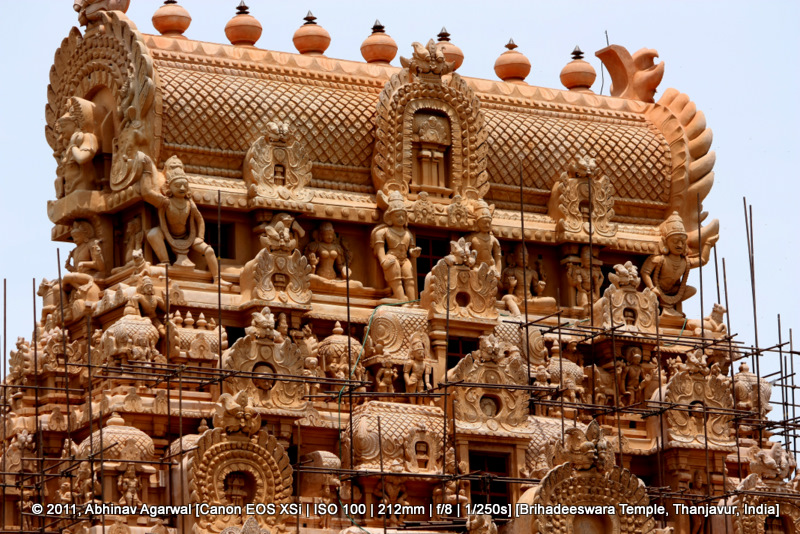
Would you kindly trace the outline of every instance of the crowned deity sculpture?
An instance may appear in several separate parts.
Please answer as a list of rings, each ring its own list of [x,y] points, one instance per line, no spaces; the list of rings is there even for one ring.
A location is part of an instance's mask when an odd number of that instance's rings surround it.
[[[305,254],[313,268],[312,273],[326,280],[348,279],[348,270],[347,265],[351,258],[351,254],[344,243],[336,233],[331,222],[323,222],[318,230],[312,233],[314,240],[305,247]]]
[[[205,256],[209,270],[215,282],[228,283],[219,280],[219,267],[213,248],[204,241],[205,229],[204,220],[191,196],[188,179],[181,161],[177,156],[172,156],[165,163],[164,172],[166,180],[161,193],[150,187],[143,187],[143,195],[147,201],[158,209],[159,217],[159,226],[151,229],[147,234],[147,238],[160,262],[169,263],[167,243],[177,256],[174,266],[193,267],[194,263],[188,259],[189,250],[193,250]]]
[[[411,301],[416,299],[415,283],[412,260],[420,255],[421,249],[416,244],[414,235],[407,227],[407,211],[402,195],[394,190],[389,196],[387,209],[384,215],[384,224],[378,225],[371,234],[371,245],[384,272],[385,280],[392,290],[394,299]]]
[[[472,250],[477,252],[475,266],[476,270],[482,263],[486,263],[498,278],[502,270],[501,258],[502,254],[499,241],[492,232],[492,221],[494,206],[489,206],[485,201],[479,200],[475,210],[477,228],[476,232],[470,233],[467,237],[467,241],[470,243]]]
[[[510,313],[515,316],[521,316],[520,306],[526,300],[550,304],[555,302],[553,298],[541,296],[546,286],[546,281],[539,261],[530,263],[527,247],[523,242],[516,247],[508,267],[503,270],[502,277],[502,286],[508,293],[501,298]],[[532,286],[536,296],[531,291]]]
[[[707,261],[712,247],[714,243],[708,242],[703,246],[702,254],[689,254],[687,243],[687,233],[683,222],[678,212],[674,212],[661,226],[662,242],[661,253],[649,256],[641,268],[641,275],[646,287],[650,288],[657,296],[664,315],[683,316],[679,309],[681,302],[688,299],[696,293],[696,288],[687,285],[690,270]]]
[[[81,279],[83,283],[87,282],[95,276],[105,270],[105,262],[100,244],[101,241],[95,237],[94,229],[91,223],[85,220],[74,220],[70,234],[77,247],[69,253],[65,267],[71,273],[79,273],[84,275]]]
[[[55,185],[57,198],[59,198],[79,190],[93,190],[95,183],[96,175],[93,163],[93,159],[99,148],[99,141],[94,132],[94,122],[93,103],[77,97],[71,97],[68,101],[68,111],[57,120],[56,127],[59,142],[59,146],[63,148],[59,161],[58,176]]]
[[[409,361],[404,364],[403,369],[403,373],[406,393],[419,394],[431,389],[432,387],[432,367],[430,363],[425,361],[427,353],[427,347],[422,333],[416,333],[411,337],[410,345]],[[425,404],[425,400],[423,396],[413,396],[410,403],[421,404]]]

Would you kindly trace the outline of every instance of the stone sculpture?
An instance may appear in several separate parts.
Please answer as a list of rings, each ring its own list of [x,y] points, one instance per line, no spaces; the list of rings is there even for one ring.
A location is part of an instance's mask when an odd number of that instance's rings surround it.
[[[542,296],[547,283],[540,262],[531,263],[527,247],[524,243],[520,243],[515,248],[513,257],[509,259],[508,266],[502,271],[502,284],[507,293],[502,298],[509,312],[516,317],[522,315],[523,304],[525,300],[540,305],[555,305],[555,299]],[[532,287],[536,297],[531,291]]]
[[[481,200],[476,205],[475,212],[477,231],[470,234],[466,237],[473,250],[477,252],[475,268],[479,268],[482,263],[489,265],[490,269],[498,278],[502,272],[502,263],[501,259],[502,253],[499,241],[492,232],[492,219],[494,210],[494,206],[489,206],[485,201]]]
[[[420,394],[432,388],[432,365],[425,360],[428,352],[425,334],[416,333],[411,339],[411,347],[408,362],[403,365],[403,372],[406,393],[415,394]],[[411,397],[411,402],[417,404],[426,404],[426,400],[424,396],[420,395],[415,395]]]
[[[56,124],[56,130],[58,134],[58,143],[62,150],[59,165],[58,177],[55,185],[57,197],[62,197],[76,191],[94,189],[96,178],[93,160],[99,149],[99,142],[94,130],[94,105],[89,101],[73,96],[68,101],[67,112],[59,118]]]
[[[370,243],[384,273],[385,280],[393,292],[393,298],[399,300],[412,301],[416,299],[416,292],[412,260],[420,255],[421,249],[416,246],[414,234],[407,229],[407,211],[402,195],[394,190],[388,197],[388,206],[384,214],[384,224],[379,225],[372,231]]]
[[[194,264],[188,257],[189,251],[193,250],[204,256],[215,283],[230,284],[220,280],[218,263],[214,250],[204,241],[205,223],[191,195],[188,178],[184,171],[183,164],[179,158],[172,156],[166,162],[164,167],[165,183],[160,193],[150,184],[145,185],[142,192],[145,199],[158,209],[159,225],[147,232],[147,238],[160,262],[169,263],[167,244],[176,256],[175,266],[194,268]]]
[[[350,251],[335,231],[332,222],[323,222],[318,230],[312,233],[314,240],[305,247],[305,254],[312,268],[312,274],[327,280],[347,279],[348,275],[347,265],[352,260]]]
[[[662,248],[660,253],[648,257],[642,268],[642,279],[646,287],[653,291],[659,299],[663,314],[683,317],[680,307],[680,303],[694,295],[697,289],[687,285],[690,270],[700,265],[707,262],[713,242],[706,242],[700,255],[690,255],[687,245],[687,234],[682,220],[678,212],[674,212],[661,226]]]

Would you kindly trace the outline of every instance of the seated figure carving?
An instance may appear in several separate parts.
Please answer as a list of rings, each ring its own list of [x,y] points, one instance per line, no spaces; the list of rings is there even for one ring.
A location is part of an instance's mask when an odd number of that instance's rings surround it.
[[[649,256],[641,269],[642,280],[657,296],[664,315],[683,316],[679,309],[681,302],[688,299],[696,293],[696,288],[687,285],[690,270],[707,262],[711,248],[717,240],[709,240],[705,243],[701,254],[690,254],[687,245],[687,233],[681,217],[676,211],[661,226],[662,242],[662,253]]]
[[[543,297],[542,294],[546,286],[546,280],[541,267],[541,262],[530,263],[527,247],[524,243],[520,243],[515,250],[514,255],[502,274],[502,286],[508,293],[501,298],[510,313],[515,316],[521,316],[520,306],[524,304],[525,300],[548,305],[556,303],[552,297]],[[530,291],[532,286],[536,296]]]

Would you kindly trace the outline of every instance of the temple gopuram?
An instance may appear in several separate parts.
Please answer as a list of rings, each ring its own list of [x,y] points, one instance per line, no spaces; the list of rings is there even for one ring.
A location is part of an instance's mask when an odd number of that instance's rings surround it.
[[[262,27],[243,2],[224,29],[230,45],[185,38],[192,16],[174,0],[167,0],[152,17],[158,35],[143,34],[125,14],[130,0],[76,0],[77,22],[56,52],[47,93],[45,134],[56,162],[53,196],[47,207],[54,241],[75,244],[60,268],[38,286],[37,324],[29,339],[17,339],[3,384],[0,532],[122,534],[397,534],[401,532],[493,534],[753,534],[800,533],[800,482],[788,432],[780,436],[770,416],[773,384],[759,372],[758,356],[730,336],[726,298],[687,318],[682,304],[698,292],[688,282],[690,271],[713,267],[720,223],[702,210],[714,180],[711,129],[688,95],[673,88],[658,90],[665,67],[654,50],[611,45],[596,52],[612,82],[610,97],[592,91],[597,74],[577,47],[561,74],[562,89],[529,86],[530,61],[510,42],[495,63],[496,81],[460,76],[463,54],[446,31],[398,46],[378,21],[362,45],[363,62],[325,57],[331,37],[310,12],[294,35],[295,53],[256,48]]]

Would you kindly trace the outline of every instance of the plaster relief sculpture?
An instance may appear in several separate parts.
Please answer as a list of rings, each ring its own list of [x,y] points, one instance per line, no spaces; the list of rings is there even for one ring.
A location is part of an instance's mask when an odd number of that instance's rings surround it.
[[[661,234],[662,238],[661,253],[649,256],[642,267],[642,279],[646,287],[652,291],[658,298],[663,315],[667,315],[683,317],[680,307],[681,302],[688,299],[696,293],[696,288],[687,285],[690,270],[708,261],[711,248],[715,241],[705,243],[701,254],[691,254],[687,246],[687,234],[682,220],[678,212],[674,212],[661,226]]]
[[[310,288],[312,267],[307,258],[297,249],[298,241],[305,233],[301,226],[286,212],[273,215],[269,223],[263,223],[257,227],[264,233],[259,238],[262,248],[254,259],[246,263],[241,276],[242,300],[246,302],[252,299],[298,306],[310,305],[312,293]]]
[[[567,278],[571,287],[574,288],[575,293],[571,300],[573,301],[575,306],[583,308],[589,314],[591,304],[599,300],[601,289],[604,279],[601,268],[602,262],[592,257],[591,248],[587,245],[580,248],[580,258],[577,263],[571,256],[567,261]]]
[[[615,214],[614,210],[613,187],[607,176],[603,175],[598,176],[597,163],[592,157],[580,156],[576,159],[571,161],[566,172],[562,173],[558,181],[554,183],[548,206],[548,213],[556,222],[556,232],[560,240],[587,242],[590,229],[589,219],[591,215],[591,231],[594,237],[595,243],[614,243],[618,224],[611,222]]]
[[[316,358],[316,347],[306,343],[304,339],[284,339],[280,344],[274,341],[280,335],[275,329],[275,321],[270,309],[266,307],[260,311],[252,314],[251,325],[246,331],[245,337],[238,339],[230,349],[223,353],[222,368],[242,372],[242,376],[238,376],[227,382],[225,390],[232,393],[246,392],[256,406],[265,408],[297,411],[305,409],[307,402],[303,398],[305,390],[303,381],[277,381],[273,375],[279,374],[300,377],[304,375],[306,358]]]
[[[254,410],[245,393],[241,392],[235,398],[226,393],[220,396],[214,419],[215,428],[204,432],[197,442],[196,449],[189,454],[188,463],[190,499],[191,503],[207,503],[211,505],[228,505],[238,501],[243,505],[250,503],[275,503],[277,507],[290,501],[292,492],[292,468],[284,447],[278,443],[275,437],[260,429],[260,418]],[[209,513],[198,515],[194,530],[198,534],[218,534],[228,527],[241,525],[245,519],[237,514],[221,514]],[[263,529],[283,522],[282,513],[274,516],[258,515],[256,519]],[[237,488],[245,490],[239,496]]]
[[[613,284],[605,290],[601,299],[595,302],[593,312],[596,320],[606,328],[621,326],[622,331],[655,333],[658,307],[656,294],[646,287],[642,292],[636,291],[641,281],[637,267],[629,261],[623,265],[619,264],[614,266],[615,272],[609,274],[609,280]]]
[[[56,123],[56,131],[58,135],[58,145],[62,151],[60,157],[56,154],[59,163],[58,167],[56,185],[56,197],[60,198],[75,191],[95,189],[96,175],[93,160],[99,149],[99,142],[95,130],[94,105],[89,101],[73,96],[68,100],[66,113],[60,117]]]
[[[578,428],[566,429],[563,444],[559,438],[555,441],[552,460],[554,466],[543,478],[539,486],[522,496],[522,500],[545,506],[560,504],[564,506],[576,505],[580,503],[594,503],[611,506],[623,503],[635,506],[646,506],[650,502],[643,481],[624,468],[616,466],[613,450],[597,421],[593,420],[585,430]],[[615,515],[594,515],[555,514],[535,516],[536,531],[563,534],[574,532],[613,532],[621,534],[654,533],[655,523],[653,518],[644,514],[625,515],[622,521]]]
[[[625,349],[625,359],[624,370],[622,371],[619,383],[620,391],[619,401],[621,406],[629,406],[634,404],[641,403],[644,399],[644,392],[645,378],[642,366],[642,349],[636,346],[632,346]]]
[[[395,190],[388,197],[387,208],[383,216],[384,224],[378,225],[371,233],[370,243],[374,253],[383,269],[386,282],[392,290],[394,299],[405,301],[412,301],[416,299],[416,290],[412,260],[420,255],[421,249],[416,246],[414,234],[407,227],[407,211],[402,195]]]
[[[73,8],[78,14],[80,24],[85,26],[91,22],[95,22],[100,19],[101,12],[114,10],[126,12],[131,0],[74,0]]]
[[[372,178],[375,189],[387,195],[396,190],[404,197],[411,191],[447,198],[459,194],[468,204],[480,199],[489,191],[489,178],[486,170],[488,147],[486,143],[488,136],[479,100],[473,91],[459,75],[452,72],[452,66],[432,40],[425,46],[419,43],[413,43],[414,52],[411,59],[401,59],[403,70],[393,75],[379,96],[375,130],[376,145],[372,161]]]
[[[434,314],[443,316],[448,314],[452,317],[488,319],[495,319],[499,316],[495,306],[498,279],[492,266],[486,263],[475,266],[477,251],[470,250],[470,242],[461,237],[458,241],[450,241],[451,253],[443,259],[439,260],[425,279],[425,287],[420,297],[420,306],[429,310],[430,317]]]
[[[143,185],[142,193],[146,201],[158,208],[159,226],[151,229],[147,234],[147,240],[161,263],[170,263],[167,245],[176,255],[175,266],[192,268],[195,264],[187,258],[191,249],[204,256],[215,283],[230,284],[219,279],[219,267],[214,250],[204,241],[205,223],[191,195],[188,178],[185,173],[181,160],[174,155],[166,161],[164,168],[165,181],[161,192],[157,191],[152,183]]]
[[[782,447],[780,443],[772,443],[770,448],[753,447],[748,451],[750,474],[740,482],[728,503],[736,508],[736,513],[731,515],[733,526],[732,530],[735,534],[783,532],[797,532],[800,528],[800,492],[797,484],[785,481],[796,470],[796,461],[793,455]],[[776,505],[780,515],[771,513]]]
[[[475,429],[483,427],[493,431],[501,429],[511,431],[527,422],[528,410],[526,395],[522,391],[502,388],[486,388],[477,385],[456,388],[454,409],[458,427]],[[462,358],[457,365],[447,372],[447,382],[463,381],[468,384],[527,385],[528,381],[526,363],[515,346],[489,335],[480,337],[479,349]]]
[[[729,446],[735,443],[731,434],[733,415],[718,412],[704,413],[703,406],[728,410],[733,408],[733,399],[730,386],[731,379],[720,374],[716,365],[711,371],[701,348],[688,354],[685,362],[678,362],[666,387],[665,402],[695,406],[694,410],[668,411],[666,415],[669,439],[681,446],[693,448],[702,448],[707,441],[710,446]]]
[[[122,90],[122,99],[119,110],[119,121],[120,125],[118,135],[113,141],[113,157],[109,185],[113,191],[120,191],[139,181],[145,173],[151,174],[155,171],[153,161],[148,155],[150,151],[149,145],[147,117],[155,98],[155,82],[149,77],[146,69],[139,69],[136,75],[128,78]]]
[[[772,384],[763,377],[759,381],[757,376],[751,372],[749,366],[746,362],[742,362],[739,368],[739,372],[735,375],[734,392],[736,405],[735,409],[758,412],[760,408],[760,417],[765,418],[772,409],[770,402],[772,391]]]
[[[319,343],[318,350],[322,368],[330,378],[343,379],[362,380],[365,376],[365,370],[359,359],[362,349],[361,343],[353,337],[344,335],[344,330],[338,320],[334,326],[332,335],[325,338]]]
[[[305,247],[305,254],[312,268],[312,275],[319,277],[327,281],[343,280],[348,278],[347,266],[352,260],[352,253],[342,239],[336,233],[331,222],[323,222],[318,230],[312,233],[313,240]]]
[[[309,201],[314,194],[306,189],[312,178],[312,165],[301,141],[296,137],[293,129],[288,122],[269,122],[266,127],[266,133],[253,143],[245,156],[243,172],[245,183],[248,187],[248,196],[252,206],[269,206],[271,200],[277,199],[284,200]]]
[[[403,369],[403,374],[405,385],[405,392],[411,394],[422,394],[431,389],[432,389],[432,367],[430,363],[426,361],[429,352],[428,339],[425,334],[417,333],[412,336],[410,344],[411,346],[409,357],[409,361],[404,364]],[[424,396],[420,395],[410,397],[410,402],[416,404],[426,404],[427,402]]]
[[[479,269],[481,264],[487,264],[493,274],[499,278],[502,271],[502,252],[499,241],[492,232],[492,222],[494,206],[490,206],[481,200],[476,203],[475,212],[477,231],[465,236],[473,250],[477,252],[475,265],[475,269]]]
[[[516,246],[513,256],[508,261],[508,265],[502,272],[502,284],[506,294],[501,299],[510,313],[515,316],[521,316],[525,301],[539,309],[544,308],[549,309],[555,306],[555,298],[542,296],[547,283],[540,262],[531,263],[527,247],[523,242]],[[531,292],[532,287],[536,296]]]
[[[611,45],[596,52],[596,56],[600,59],[608,70],[612,80],[611,95],[615,97],[639,100],[650,103],[654,102],[654,96],[664,74],[664,63],[654,64],[654,58],[658,57],[657,51],[650,49],[642,48],[632,55],[623,47],[619,45]]]

